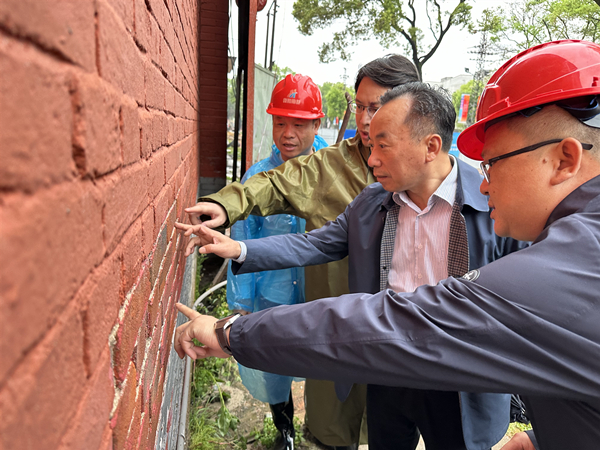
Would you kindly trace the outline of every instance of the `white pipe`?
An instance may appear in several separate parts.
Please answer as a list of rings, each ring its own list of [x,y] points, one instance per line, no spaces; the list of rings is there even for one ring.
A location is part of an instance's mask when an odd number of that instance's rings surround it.
[[[201,301],[209,295],[218,289],[226,285],[228,280],[224,280],[206,291],[201,295],[197,298],[193,305],[193,308],[196,308]]]

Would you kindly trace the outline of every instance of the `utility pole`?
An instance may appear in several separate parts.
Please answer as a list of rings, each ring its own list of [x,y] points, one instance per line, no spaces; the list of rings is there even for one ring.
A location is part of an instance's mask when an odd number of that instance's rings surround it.
[[[277,0],[274,0],[272,4],[273,10],[273,22],[272,27],[271,46],[270,59],[269,70],[272,71],[273,65],[273,59],[274,39],[276,18],[277,4]]]
[[[469,52],[477,55],[476,61],[477,67],[473,77],[473,87],[470,95],[469,108],[467,119],[467,126],[471,125],[475,122],[478,99],[483,90],[485,77],[486,77],[487,73],[485,66],[487,62],[487,57],[492,54],[490,51],[490,44],[488,40],[487,31],[482,29],[481,34],[480,42],[475,51]]]

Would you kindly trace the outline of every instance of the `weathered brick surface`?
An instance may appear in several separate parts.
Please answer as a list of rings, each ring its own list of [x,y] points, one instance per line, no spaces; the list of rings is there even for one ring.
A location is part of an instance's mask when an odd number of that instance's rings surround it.
[[[75,174],[75,166],[72,156],[71,136],[72,116],[69,89],[69,74],[61,69],[63,65],[47,57],[33,48],[20,42],[0,39],[0,68],[2,72],[0,82],[0,125],[0,188],[32,191],[42,186],[71,179]],[[22,105],[17,109],[5,107],[8,105]],[[0,9],[6,6],[4,2],[0,2]]]
[[[0,392],[0,447],[8,450],[37,449],[42,443],[49,449],[57,448],[61,438],[75,413],[83,392],[86,378],[83,360],[83,332],[80,316],[76,308],[68,307],[56,325],[41,341],[18,368]]]
[[[8,374],[22,358],[43,336],[56,321],[63,309],[96,265],[101,262],[103,252],[101,202],[96,188],[89,182],[61,184],[32,196],[18,193],[3,196],[0,206],[0,244],[1,260],[11,264],[4,264],[0,273],[0,296],[3,312],[0,316],[1,341],[0,348],[0,386]]]
[[[77,413],[72,422],[60,445],[60,450],[70,450],[101,449],[108,425],[107,419],[112,408],[112,400],[114,396],[114,389],[112,373],[110,366],[110,353],[107,345],[94,372],[85,387],[85,393],[78,407]]]
[[[206,161],[215,166],[225,162],[226,63],[228,2],[213,0],[67,0],[52,2],[31,0],[0,0],[0,261],[7,262],[0,272],[0,444],[1,450],[87,450],[175,448],[176,442],[184,363],[170,351],[177,316],[173,305],[179,299],[183,283],[192,284],[191,268],[182,252],[184,241],[173,227],[176,220],[186,220],[183,208],[195,202],[202,151],[206,151]],[[212,112],[201,129],[198,123],[198,102],[206,102]]]
[[[120,112],[119,95],[109,83],[102,82],[94,75],[83,75],[73,81],[72,88],[75,92],[74,99],[74,125],[73,144],[83,152],[85,163],[84,172],[95,178],[114,170],[122,164],[122,160],[120,136]],[[81,160],[79,166],[83,166]]]
[[[0,4],[0,23],[17,36],[27,38],[37,45],[59,54],[61,59],[68,60],[90,72],[95,71],[95,62],[94,57],[95,51],[94,2],[88,1],[72,1],[46,2],[35,0],[2,0]]]

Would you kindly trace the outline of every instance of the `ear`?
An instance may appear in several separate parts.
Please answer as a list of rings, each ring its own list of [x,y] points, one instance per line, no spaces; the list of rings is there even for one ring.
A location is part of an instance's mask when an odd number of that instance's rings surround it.
[[[557,185],[569,180],[577,175],[581,168],[584,151],[579,141],[573,138],[565,138],[553,151],[553,155],[555,159],[555,166],[550,181],[551,185]]]
[[[313,126],[313,128],[315,135],[317,134],[321,124],[321,120],[319,117],[318,119],[314,119]]]
[[[426,144],[427,150],[426,161],[429,162],[433,161],[437,157],[440,152],[442,148],[442,140],[440,136],[436,134],[432,134],[425,137],[423,142]]]

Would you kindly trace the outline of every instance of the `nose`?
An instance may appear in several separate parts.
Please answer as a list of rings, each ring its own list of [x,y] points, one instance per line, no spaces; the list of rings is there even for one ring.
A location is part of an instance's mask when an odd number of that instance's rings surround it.
[[[484,177],[480,185],[480,192],[484,195],[488,196],[489,194],[489,184]]]
[[[358,124],[363,125],[369,125],[371,121],[371,118],[365,109],[362,113],[356,115],[358,120],[357,119]]]
[[[286,125],[283,132],[283,136],[287,138],[292,138],[294,135],[294,126],[292,125]]]
[[[369,167],[374,168],[379,166],[380,165],[380,161],[375,157],[373,151],[371,151],[371,153],[369,157],[367,162]]]

